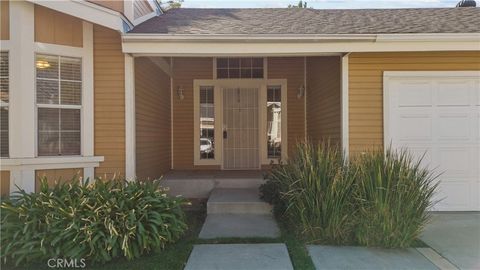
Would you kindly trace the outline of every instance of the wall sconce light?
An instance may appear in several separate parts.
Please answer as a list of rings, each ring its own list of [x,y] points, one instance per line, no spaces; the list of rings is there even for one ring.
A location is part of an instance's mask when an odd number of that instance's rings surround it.
[[[179,86],[177,90],[177,95],[180,100],[183,100],[184,98],[184,90],[182,86]]]
[[[303,85],[301,85],[298,90],[297,95],[297,99],[301,99],[305,94],[305,86]]]

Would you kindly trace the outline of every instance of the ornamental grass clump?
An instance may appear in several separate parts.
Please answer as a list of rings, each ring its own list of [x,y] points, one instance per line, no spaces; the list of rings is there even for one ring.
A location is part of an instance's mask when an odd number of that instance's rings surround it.
[[[184,199],[168,197],[158,180],[141,182],[137,181],[130,182],[117,180],[107,181],[97,180],[92,183],[81,184],[79,180],[58,184],[49,189],[46,178],[41,180],[40,192],[31,194],[20,191],[1,203],[1,257],[4,262],[12,262],[16,265],[31,262],[39,262],[51,258],[82,258],[92,262],[106,262],[118,257],[135,258],[154,250],[158,250],[179,239],[186,229],[185,216],[181,206],[187,203]]]
[[[316,144],[307,142],[298,144],[294,156],[283,165],[275,166],[267,177],[269,179],[263,189],[269,191],[268,198],[275,198],[273,203],[282,204],[283,214],[286,219],[308,242],[333,243],[348,243],[352,240],[355,221],[356,209],[354,203],[355,181],[355,175],[346,164],[343,153],[339,148],[327,142]],[[278,194],[271,194],[277,192]]]
[[[368,152],[358,157],[354,162],[357,172],[357,189],[356,196],[359,212],[355,235],[359,244],[368,246],[393,247],[410,247],[418,237],[428,221],[429,217],[427,210],[433,205],[432,199],[437,187],[435,180],[437,176],[427,169],[421,166],[421,159],[417,160],[405,150],[397,152],[387,148],[387,151],[376,151]]]

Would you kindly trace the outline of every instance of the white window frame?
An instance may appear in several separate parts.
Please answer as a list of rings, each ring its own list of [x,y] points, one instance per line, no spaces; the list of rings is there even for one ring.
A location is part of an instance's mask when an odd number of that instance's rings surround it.
[[[194,146],[193,152],[194,156],[194,166],[213,165],[218,165],[223,170],[223,99],[223,89],[229,87],[239,87],[244,88],[253,87],[258,88],[259,111],[258,116],[259,130],[258,134],[259,138],[259,169],[263,165],[276,164],[279,160],[276,158],[268,158],[267,139],[266,133],[267,131],[267,105],[267,86],[281,86],[282,114],[281,119],[282,123],[281,130],[282,142],[281,161],[286,160],[288,156],[288,132],[287,117],[288,91],[286,79],[215,79],[213,80],[194,80],[194,122],[194,130],[193,134]],[[215,155],[214,159],[200,159],[199,109],[200,93],[200,86],[214,86],[215,136]]]
[[[221,165],[223,158],[223,142],[221,134],[222,134],[223,112],[221,104],[222,104],[223,94],[220,88],[211,80],[194,80],[194,165]],[[200,87],[204,87],[209,86],[213,87],[214,95],[214,139],[215,143],[214,154],[214,159],[201,159],[200,156]]]
[[[35,138],[35,157],[68,157],[83,156],[83,150],[82,148],[84,139],[83,132],[83,125],[85,124],[83,120],[83,93],[84,89],[83,84],[83,57],[53,54],[40,53],[36,52],[35,55],[35,64],[38,55],[43,55],[57,57],[59,61],[58,62],[59,67],[58,70],[58,79],[38,78],[37,75],[37,70],[35,67],[35,102],[36,106],[35,115],[35,129],[36,133]],[[38,123],[38,112],[40,108],[55,109],[75,109],[80,110],[80,153],[77,155],[44,155],[40,156],[38,152],[39,145],[38,142],[39,138]],[[37,79],[57,81],[59,82],[62,80],[60,76],[61,72],[61,66],[60,62],[62,57],[69,58],[75,58],[80,59],[82,71],[81,90],[81,105],[72,105],[60,104],[61,96],[61,91],[60,84],[58,89],[59,99],[59,104],[39,104],[37,101],[37,95],[38,91],[37,86]]]
[[[89,23],[83,22],[83,47],[76,47],[35,42],[35,54],[34,59],[36,59],[36,55],[41,54],[77,58],[81,59],[82,76],[81,105],[63,105],[57,104],[53,106],[36,103],[36,95],[35,100],[36,108],[51,108],[80,109],[81,120],[80,127],[81,131],[80,142],[81,146],[80,155],[56,156],[40,156],[43,157],[57,158],[61,160],[62,157],[89,156],[93,156],[94,152],[94,140],[93,136],[94,126],[94,119],[93,115],[94,111],[93,101],[94,97],[93,92],[93,25]],[[38,151],[38,109],[35,109],[35,156],[39,158]],[[36,89],[36,68],[35,70],[35,87]],[[35,89],[35,95],[38,93]]]

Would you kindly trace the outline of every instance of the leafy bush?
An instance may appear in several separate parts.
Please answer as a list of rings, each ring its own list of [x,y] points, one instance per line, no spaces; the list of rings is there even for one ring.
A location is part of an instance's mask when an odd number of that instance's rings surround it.
[[[389,149],[385,153],[381,151],[373,151],[360,156],[355,162],[358,174],[358,181],[357,198],[359,206],[359,218],[357,222],[356,237],[360,245],[390,247],[408,247],[415,241],[428,221],[429,216],[427,211],[432,205],[432,197],[438,185],[433,183],[436,177],[428,170],[421,166],[421,160],[415,161],[412,156],[405,151],[396,152]]]
[[[4,262],[12,260],[17,264],[53,258],[81,258],[95,262],[105,262],[121,256],[132,259],[155,249],[160,249],[178,239],[186,229],[185,217],[181,206],[187,203],[182,199],[168,197],[157,181],[146,182],[106,181],[97,180],[93,183],[80,184],[78,180],[70,183],[57,184],[49,190],[46,179],[42,179],[39,193],[27,193],[20,191],[1,204],[1,257]]]
[[[347,162],[339,148],[324,142],[316,145],[307,142],[299,144],[293,157],[284,165],[274,166],[267,177],[268,181],[261,188],[265,200],[273,204],[287,222],[310,241],[315,242],[339,244],[357,244],[369,246],[392,247],[407,247],[413,245],[429,219],[428,210],[432,205],[432,198],[437,186],[433,173],[421,166],[421,161],[416,161],[405,151],[395,152],[391,150],[369,152]]]
[[[259,191],[260,189],[261,199],[273,205],[273,212],[278,216],[282,215],[285,211],[286,206],[284,205],[283,201],[280,197],[280,187],[278,182],[273,180],[267,180],[265,183],[260,186]],[[275,167],[279,165],[271,165]]]
[[[345,164],[345,160],[342,152],[338,147],[325,143],[317,145],[307,142],[298,144],[294,157],[288,160],[286,164],[277,166],[272,169],[268,177],[269,179],[265,187],[270,186],[270,190],[278,189],[278,203],[284,204],[285,208],[284,216],[304,236],[312,242],[343,243],[351,241],[354,224],[352,217],[356,214],[353,202],[354,196],[354,175]],[[268,197],[275,198],[271,193]]]

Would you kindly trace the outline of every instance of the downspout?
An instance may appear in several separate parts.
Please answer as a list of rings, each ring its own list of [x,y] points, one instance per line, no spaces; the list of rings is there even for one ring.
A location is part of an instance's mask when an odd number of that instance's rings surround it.
[[[341,60],[341,143],[346,159],[349,155],[349,81],[348,83],[349,77],[349,56],[351,53],[350,51],[342,56]]]
[[[171,144],[170,148],[171,154],[170,152],[171,158],[171,170],[175,169],[174,168],[174,146],[173,141],[174,143],[173,136],[173,119],[174,121],[173,114],[173,81],[174,83],[173,76],[173,68],[174,62],[172,57],[170,57],[170,67],[171,71],[170,80],[170,119],[171,138],[170,142]]]
[[[305,142],[308,138],[307,131],[307,94],[308,90],[307,83],[307,58],[308,57],[304,56],[304,68],[303,72],[304,76],[304,83],[303,83],[305,91],[304,96],[304,136]]]

